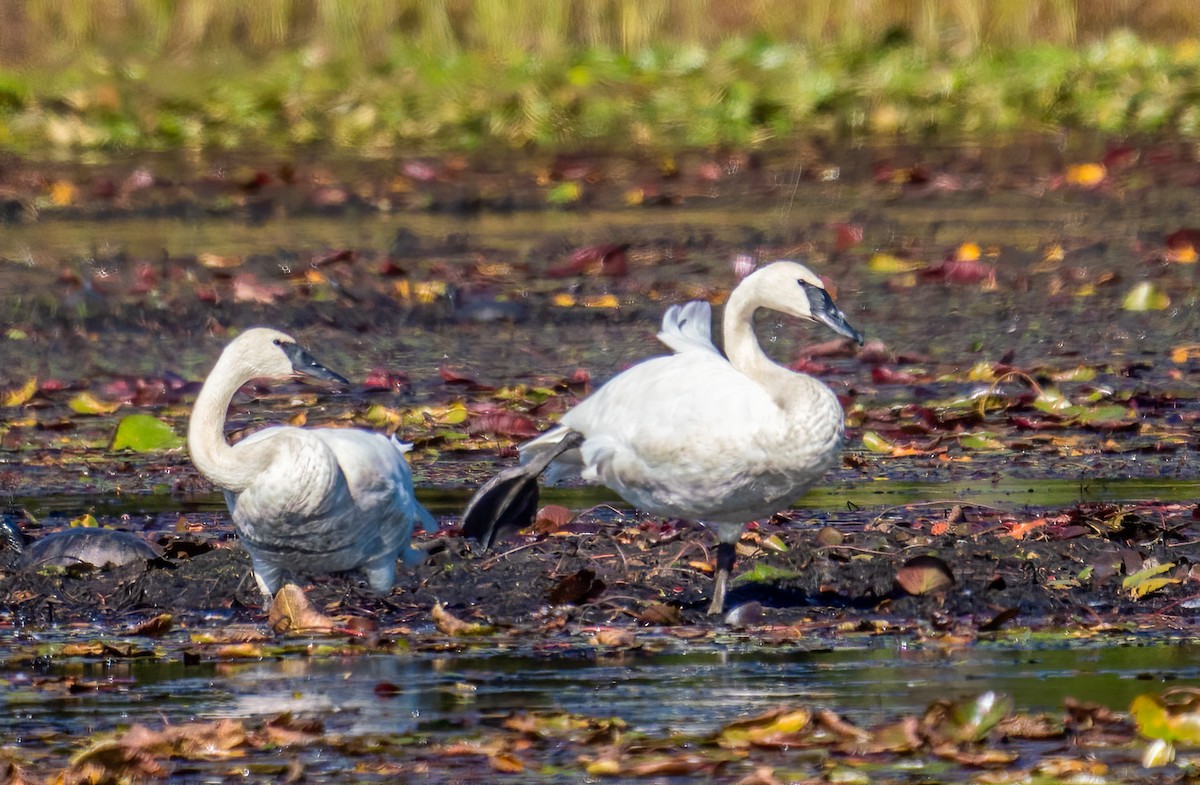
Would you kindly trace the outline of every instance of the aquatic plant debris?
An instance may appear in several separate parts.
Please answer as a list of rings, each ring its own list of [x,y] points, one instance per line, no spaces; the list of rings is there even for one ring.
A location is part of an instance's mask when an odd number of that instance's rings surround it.
[[[1200,162],[1190,144],[1091,142],[1096,148],[951,149],[930,145],[847,150],[834,145],[784,153],[687,151],[672,156],[671,172],[638,157],[536,156],[482,166],[435,155],[362,165],[248,157],[189,170],[162,158],[79,167],[14,160],[0,172],[6,229],[0,247],[1,366],[0,515],[33,538],[85,522],[135,533],[163,547],[164,557],[105,572],[82,566],[31,573],[0,549],[0,623],[13,633],[2,658],[10,707],[55,697],[70,706],[101,696],[171,707],[145,683],[99,678],[90,671],[156,663],[225,683],[247,668],[445,658],[529,650],[551,665],[598,662],[625,672],[682,650],[795,654],[872,645],[949,665],[1000,640],[1032,652],[1077,645],[1135,649],[1158,636],[1193,637],[1200,578],[1196,565],[1200,376],[1189,217],[1170,206],[1190,203]],[[704,620],[713,541],[684,522],[648,518],[602,490],[547,488],[539,525],[481,559],[456,535],[457,517],[472,487],[516,458],[515,446],[629,363],[662,350],[653,337],[667,305],[699,297],[719,307],[740,270],[796,254],[837,284],[873,340],[861,351],[817,343],[787,317],[757,325],[772,357],[821,375],[847,409],[847,448],[824,488],[796,509],[749,526],[737,549],[749,578],[731,588],[731,616]],[[989,702],[958,694],[930,712],[893,710],[867,722],[821,702],[788,695],[757,745],[721,747],[719,730],[762,712],[718,711],[702,733],[669,723],[628,731],[632,718],[562,712],[583,741],[553,736],[557,716],[534,712],[524,733],[469,702],[475,675],[461,674],[443,698],[464,710],[447,724],[352,736],[337,724],[355,712],[312,713],[327,729],[312,748],[365,776],[530,781],[614,771],[627,778],[710,776],[717,781],[887,777],[871,765],[918,766],[926,779],[969,779],[983,768],[1019,777],[1156,782],[1192,755],[1185,744],[1137,735],[1122,706],[1073,705],[1029,715],[987,676],[977,686]],[[313,612],[334,622],[330,632],[272,632],[219,496],[193,471],[183,450],[112,450],[120,418],[136,411],[181,433],[207,362],[232,331],[282,321],[337,361],[353,383],[345,390],[247,384],[230,409],[231,440],[274,422],[376,428],[410,443],[418,490],[440,517],[442,531],[416,541],[427,555],[388,597],[375,597],[352,576],[326,576],[300,587]],[[101,738],[76,729],[7,747],[27,778],[54,778]],[[239,719],[249,741],[237,749],[260,776],[334,778],[299,745],[255,746],[266,717]],[[912,594],[896,578],[915,557],[940,560],[955,582]],[[1126,294],[1143,280],[1171,299],[1166,310],[1125,310]],[[225,776],[229,764],[153,753],[154,766]],[[580,201],[548,210],[546,194],[559,177],[579,178]],[[1122,681],[1154,695],[1177,670],[1158,665]],[[1106,168],[1096,188],[1066,182],[1067,167],[1095,160]],[[403,704],[406,680],[398,674],[370,679],[386,701]],[[170,714],[140,723],[156,734],[189,721]],[[112,240],[80,258],[97,226]],[[99,750],[87,763],[138,757]],[[115,711],[103,738],[124,733]],[[1169,767],[1141,772],[1143,759]]]

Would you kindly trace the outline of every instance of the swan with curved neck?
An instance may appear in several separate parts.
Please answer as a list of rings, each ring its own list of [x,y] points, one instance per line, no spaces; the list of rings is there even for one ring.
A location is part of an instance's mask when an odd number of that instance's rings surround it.
[[[276,426],[259,431],[231,446],[224,436],[224,422],[233,396],[244,384],[256,378],[285,379],[301,375],[349,384],[344,378],[324,367],[284,332],[255,327],[242,333],[225,348],[199,393],[188,425],[188,450],[197,469],[223,491],[239,537],[251,557],[256,582],[268,601],[278,589],[285,574],[309,575],[364,569],[371,587],[382,594],[392,589],[397,556],[409,564],[419,563],[421,555],[409,546],[414,522],[419,521],[427,531],[437,530],[436,521],[415,499],[405,453],[410,448],[394,438],[359,429],[317,429]]]
[[[477,491],[463,515],[463,533],[488,548],[500,534],[529,525],[537,506],[537,476],[548,469],[548,482],[577,473],[585,481],[607,485],[636,507],[653,514],[694,520],[716,529],[718,540],[716,579],[709,613],[722,613],[737,541],[746,523],[776,513],[802,496],[836,461],[844,440],[844,416],[836,395],[816,378],[781,367],[766,355],[754,334],[754,313],[762,307],[824,325],[861,345],[863,339],[833,302],[820,279],[805,266],[786,260],[765,266],[744,279],[729,296],[723,319],[725,355],[711,343],[711,310],[708,302],[696,301],[668,309],[658,337],[676,353],[646,360],[619,374],[563,416],[559,425],[520,446],[522,466],[503,471]]]

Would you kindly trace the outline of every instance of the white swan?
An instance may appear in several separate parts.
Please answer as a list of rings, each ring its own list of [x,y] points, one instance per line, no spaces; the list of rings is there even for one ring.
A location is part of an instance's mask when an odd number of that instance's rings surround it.
[[[530,524],[537,504],[536,477],[549,467],[548,482],[574,472],[586,481],[605,484],[635,506],[653,514],[695,520],[717,529],[717,571],[710,613],[721,613],[738,540],[745,523],[779,512],[803,495],[835,462],[843,443],[844,415],[835,394],[818,379],[780,367],[764,353],[755,336],[752,317],[760,307],[825,324],[835,332],[861,344],[863,339],[832,301],[819,278],[800,263],[780,260],[749,275],[731,293],[723,315],[725,356],[711,343],[711,308],[702,300],[668,308],[658,338],[676,353],[646,360],[619,374],[563,416],[559,425],[520,446],[522,466],[505,470],[478,491],[463,515],[463,533],[489,548],[500,533]]]
[[[222,488],[240,539],[252,559],[254,576],[268,603],[278,589],[284,573],[310,575],[364,568],[371,588],[386,594],[394,584],[396,558],[402,556],[406,564],[419,563],[421,555],[409,546],[414,522],[419,520],[427,531],[436,531],[437,522],[414,498],[409,467],[403,455],[410,447],[393,438],[359,429],[276,427],[264,429],[231,446],[224,437],[224,423],[234,392],[254,378],[290,378],[299,374],[346,383],[345,379],[321,365],[288,335],[263,327],[245,330],[226,347],[200,390],[189,422],[188,447],[193,463],[206,478]]]

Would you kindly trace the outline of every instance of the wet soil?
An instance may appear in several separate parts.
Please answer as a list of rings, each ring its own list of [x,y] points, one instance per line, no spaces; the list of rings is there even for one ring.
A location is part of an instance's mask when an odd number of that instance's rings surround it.
[[[44,576],[6,572],[0,591],[12,619],[32,624],[165,608],[178,612],[218,609],[254,618],[258,608],[226,516],[189,507],[212,490],[179,450],[140,454],[110,449],[117,421],[130,412],[150,412],[181,433],[198,383],[233,330],[259,323],[285,327],[354,383],[350,389],[249,386],[230,412],[232,435],[288,418],[315,426],[353,425],[396,433],[416,446],[411,457],[420,491],[469,490],[512,459],[512,448],[627,364],[661,350],[652,337],[666,304],[699,296],[721,303],[741,254],[753,261],[799,256],[827,278],[852,322],[871,340],[859,353],[776,316],[764,317],[759,334],[775,358],[823,378],[844,400],[850,437],[845,462],[827,477],[831,490],[914,481],[979,486],[1016,477],[1092,483],[1129,478],[1196,481],[1200,384],[1192,220],[1200,167],[1193,148],[1168,141],[1129,142],[1029,140],[1018,145],[844,149],[813,143],[765,154],[689,153],[671,159],[571,156],[492,163],[455,158],[316,163],[270,158],[181,163],[152,157],[83,168],[7,159],[0,169],[7,232],[0,240],[0,311],[8,328],[0,347],[0,389],[14,404],[0,409],[0,489],[11,500],[3,512],[34,537],[94,509],[100,524],[135,531],[168,547],[168,556],[143,570]],[[1142,497],[1089,506],[1082,490],[1077,504],[1016,503],[990,508],[908,505],[875,527],[881,506],[791,515],[750,532],[739,569],[760,579],[735,587],[731,605],[756,601],[766,617],[786,623],[818,613],[835,618],[906,617],[983,625],[1004,613],[1038,625],[1182,610],[1195,592],[1192,505]],[[711,538],[675,522],[643,520],[617,499],[616,513],[576,507],[576,521],[530,545],[464,559],[453,509],[442,514],[444,540],[389,599],[372,598],[351,578],[320,578],[312,591],[326,605],[343,596],[369,610],[407,617],[440,602],[505,623],[536,615],[565,578],[589,569],[604,589],[568,599],[588,620],[639,618],[656,601],[702,620]],[[917,598],[895,588],[900,566],[922,553],[943,559],[956,583]],[[1148,282],[1170,301],[1161,311],[1123,308],[1131,287]],[[1123,580],[1168,563],[1154,591],[1131,590]],[[111,499],[135,500],[133,513],[103,514]],[[140,497],[172,511],[138,514]],[[761,546],[766,531],[788,547]]]

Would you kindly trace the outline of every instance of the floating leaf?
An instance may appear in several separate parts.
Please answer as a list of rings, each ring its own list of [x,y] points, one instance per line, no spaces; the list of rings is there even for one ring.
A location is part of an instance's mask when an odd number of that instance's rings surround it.
[[[1068,167],[1065,179],[1068,184],[1087,189],[1094,188],[1102,184],[1108,174],[1104,165],[1100,163],[1085,163]]]
[[[148,452],[181,447],[185,441],[176,435],[169,424],[150,415],[142,414],[131,414],[122,418],[117,427],[112,446],[113,450],[129,449],[135,452]]]
[[[921,262],[912,260],[903,259],[886,252],[879,252],[872,255],[869,261],[868,266],[871,271],[891,274],[913,272],[926,266]]]
[[[969,434],[965,434],[959,437],[959,442],[961,446],[967,449],[986,451],[994,451],[1006,449],[1006,445],[994,437],[990,432],[982,431]]]
[[[942,560],[934,556],[922,555],[906,561],[896,574],[896,583],[908,594],[918,596],[940,593],[954,585],[955,580],[949,566]]]
[[[868,450],[872,452],[890,454],[893,450],[893,444],[874,431],[867,431],[862,435],[863,446]]]
[[[110,414],[120,408],[121,402],[104,402],[95,397],[91,392],[85,391],[73,397],[68,403],[69,408],[80,414]]]
[[[630,648],[637,645],[637,640],[635,635],[632,631],[622,628],[603,628],[595,632],[593,639],[593,643],[597,645],[624,648]]]
[[[1163,310],[1169,307],[1171,301],[1168,295],[1146,280],[1135,285],[1128,293],[1123,301],[1122,308],[1127,311],[1140,312],[1152,310]]]
[[[803,708],[778,708],[747,719],[736,721],[722,728],[718,733],[718,743],[723,747],[737,749],[753,746],[775,746],[805,729],[812,719],[812,712]]]
[[[947,720],[951,737],[957,741],[966,742],[981,741],[1006,716],[1013,710],[1013,700],[1007,694],[989,691],[970,699],[959,701],[951,705]]]
[[[0,406],[9,407],[21,406],[30,400],[36,392],[38,388],[36,377],[30,377],[21,387],[11,390],[6,390],[0,398]]]
[[[562,182],[551,188],[547,195],[547,200],[550,204],[557,205],[564,205],[578,202],[582,194],[582,187],[580,183],[576,181]]]
[[[85,514],[70,520],[69,525],[72,528],[99,528],[99,521],[90,513]]]
[[[1175,757],[1175,749],[1172,743],[1163,739],[1157,739],[1147,746],[1142,758],[1142,766],[1146,768],[1153,768],[1168,765],[1174,761]]]
[[[1136,697],[1131,703],[1130,712],[1140,734],[1147,738],[1193,746],[1200,745],[1200,693],[1193,689],[1176,689],[1167,691],[1159,695],[1144,694]]]

